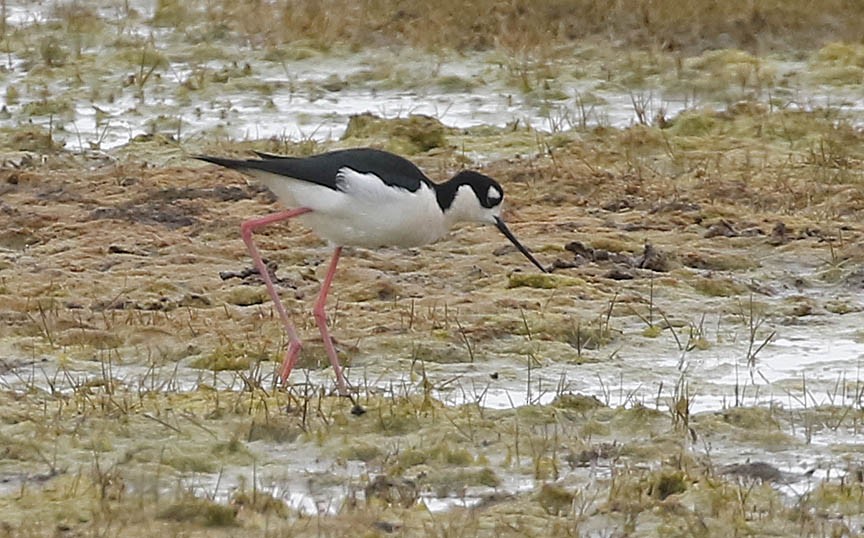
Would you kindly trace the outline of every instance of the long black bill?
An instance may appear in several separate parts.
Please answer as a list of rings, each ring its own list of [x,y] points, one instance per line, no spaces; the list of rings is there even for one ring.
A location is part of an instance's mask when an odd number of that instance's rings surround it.
[[[549,273],[524,246],[519,242],[500,217],[495,217],[496,226],[513,244],[520,252],[524,255],[537,267],[544,273]]]

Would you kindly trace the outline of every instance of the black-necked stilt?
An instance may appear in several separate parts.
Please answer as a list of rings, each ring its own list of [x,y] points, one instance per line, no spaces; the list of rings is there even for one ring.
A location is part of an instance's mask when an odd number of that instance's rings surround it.
[[[276,307],[289,338],[289,343],[280,373],[282,383],[286,381],[298,358],[301,342],[281,302],[259,252],[252,239],[252,231],[269,224],[296,217],[319,236],[335,245],[334,253],[313,310],[329,359],[334,369],[340,394],[347,395],[346,383],[326,324],[325,303],[343,246],[374,248],[387,246],[414,247],[433,242],[445,236],[453,225],[460,222],[492,223],[541,271],[547,271],[516,238],[501,219],[503,189],[494,179],[473,171],[462,171],[445,183],[435,184],[417,166],[402,157],[376,149],[346,149],[303,158],[285,157],[259,153],[260,159],[240,160],[201,156],[195,158],[246,173],[265,184],[289,210],[242,222],[242,237]]]

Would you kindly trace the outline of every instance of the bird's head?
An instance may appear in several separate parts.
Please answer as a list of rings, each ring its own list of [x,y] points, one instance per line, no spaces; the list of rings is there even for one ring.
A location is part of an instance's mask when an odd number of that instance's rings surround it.
[[[462,171],[451,179],[439,193],[439,199],[442,195],[450,199],[444,210],[455,222],[464,221],[495,225],[515,247],[543,272],[548,272],[525,247],[519,242],[506,225],[501,216],[504,194],[503,190],[500,184],[492,178],[474,171]]]

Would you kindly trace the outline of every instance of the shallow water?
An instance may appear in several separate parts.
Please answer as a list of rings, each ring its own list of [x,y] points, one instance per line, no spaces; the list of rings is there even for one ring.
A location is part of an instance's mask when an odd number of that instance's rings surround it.
[[[144,86],[119,84],[124,76],[135,75],[135,66],[121,65],[106,69],[98,63],[77,82],[59,67],[32,79],[26,70],[31,63],[11,52],[5,58],[7,68],[0,78],[0,94],[10,86],[32,89],[33,95],[22,94],[19,104],[7,105],[9,116],[0,120],[0,126],[13,127],[29,122],[51,129],[56,139],[72,150],[109,149],[124,145],[138,135],[159,133],[185,141],[216,132],[231,139],[330,140],[343,136],[349,116],[369,112],[387,118],[426,113],[455,128],[482,126],[529,126],[548,133],[594,125],[621,127],[673,117],[687,109],[704,107],[720,109],[739,99],[775,100],[775,106],[811,109],[828,106],[843,108],[857,125],[863,122],[864,90],[856,86],[832,87],[808,82],[798,75],[808,70],[807,62],[768,58],[762,59],[777,80],[784,80],[782,89],[728,87],[713,95],[666,88],[663,78],[649,78],[637,86],[624,86],[603,66],[585,66],[583,60],[562,58],[539,63],[551,66],[557,77],[533,81],[537,87],[527,92],[513,84],[514,73],[532,71],[539,62],[530,58],[503,58],[490,52],[461,56],[377,49],[353,53],[338,52],[297,60],[269,61],[252,48],[220,43],[225,59],[193,60],[181,32],[150,26],[154,3],[141,1],[128,2],[140,16],[124,17],[124,1],[95,2],[100,16],[121,35],[149,39],[169,59],[169,66],[157,69]],[[55,2],[11,0],[7,8],[7,24],[18,28],[37,27],[53,20]],[[226,69],[237,71],[248,61],[252,72],[248,75],[234,74],[226,84],[211,83],[191,92],[179,89],[197,73],[212,74]],[[75,111],[61,116],[27,114],[23,108],[30,102],[46,98],[50,101],[71,100]],[[114,53],[95,44],[81,53],[94,57]],[[551,84],[552,93],[539,88]]]
[[[561,393],[591,394],[610,407],[641,405],[666,412],[674,403],[675,389],[683,380],[691,397],[690,412],[694,415],[738,407],[767,407],[790,410],[827,406],[860,406],[864,385],[860,370],[864,361],[864,345],[861,341],[864,314],[858,312],[842,315],[822,315],[811,324],[771,325],[777,335],[759,352],[751,368],[745,358],[749,346],[744,327],[729,327],[708,335],[714,342],[709,349],[682,354],[668,333],[652,339],[638,337],[643,326],[619,327],[624,335],[612,358],[576,365],[559,363],[539,353],[541,364],[528,371],[526,357],[488,354],[487,359],[473,363],[425,364],[426,375],[437,388],[432,395],[449,405],[476,403],[487,408],[509,409],[526,405],[549,404]],[[267,466],[254,470],[259,488],[306,514],[336,513],[347,496],[362,496],[362,486],[377,472],[362,462],[337,463],[305,445],[252,442],[247,447],[267,453]],[[795,498],[819,484],[820,480],[837,474],[832,448],[838,444],[858,444],[860,432],[843,429],[815,431],[807,443],[774,447],[767,453],[764,447],[714,446],[711,455],[716,466],[748,460],[769,462],[785,473],[801,476],[777,487]],[[112,378],[130,387],[163,386],[174,392],[195,390],[203,381],[221,390],[242,391],[244,382],[233,372],[212,373],[184,368],[152,371],[137,365],[111,365]],[[66,360],[62,374],[53,360],[20,366],[0,374],[0,386],[13,391],[48,389],[48,380],[65,378],[69,382],[56,384],[54,388],[72,394],[72,387],[104,378],[100,362]],[[363,354],[346,371],[349,381],[381,380],[362,389],[393,396],[422,392],[421,383],[409,376],[409,361]],[[183,481],[189,488],[208,498],[227,499],[240,484],[253,481],[253,469],[239,466],[212,475],[198,474]],[[458,497],[438,497],[428,490],[419,496],[431,511],[475,504],[488,495],[488,488],[470,488]],[[498,470],[503,483],[496,492],[515,493],[532,489],[538,482],[524,474]],[[296,371],[291,381],[335,390],[330,368],[318,371]],[[19,481],[10,479],[1,489],[14,492]],[[566,482],[571,473],[582,477],[583,469],[563,473],[559,479]],[[609,473],[602,462],[591,473]]]

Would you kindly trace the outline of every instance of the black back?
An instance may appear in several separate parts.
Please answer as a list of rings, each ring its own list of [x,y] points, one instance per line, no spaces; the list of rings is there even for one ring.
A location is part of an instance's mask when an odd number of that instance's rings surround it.
[[[338,191],[337,176],[339,170],[346,167],[361,173],[373,173],[387,185],[398,187],[414,192],[420,188],[421,184],[434,185],[416,165],[401,157],[385,151],[367,148],[357,148],[329,152],[302,158],[278,156],[264,153],[257,153],[262,159],[236,160],[205,156],[195,158],[237,170],[251,169],[264,171],[324,186]]]

